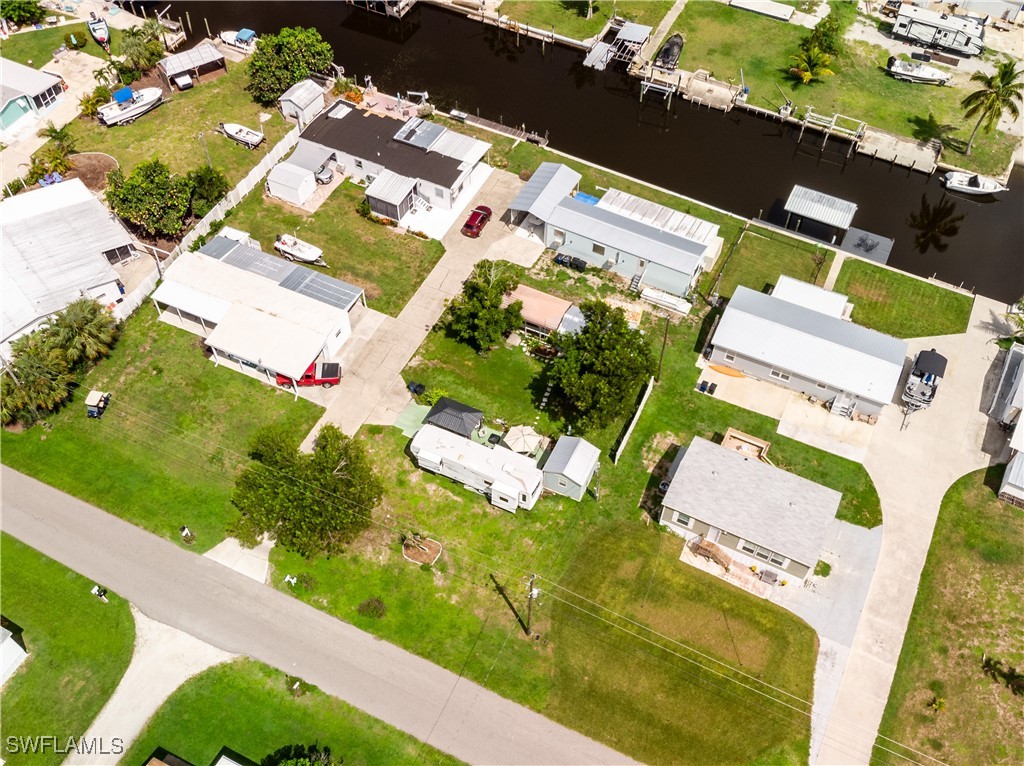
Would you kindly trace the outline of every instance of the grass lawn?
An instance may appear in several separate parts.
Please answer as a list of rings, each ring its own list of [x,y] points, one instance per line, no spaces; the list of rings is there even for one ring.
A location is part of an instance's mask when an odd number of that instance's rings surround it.
[[[145,303],[124,325],[122,336],[112,355],[87,375],[68,407],[49,418],[52,430],[37,426],[22,433],[0,432],[3,463],[133,522],[159,535],[180,542],[178,530],[185,523],[198,536],[194,548],[204,551],[222,540],[228,523],[236,516],[229,500],[234,473],[247,462],[245,451],[252,432],[270,422],[284,422],[298,441],[317,421],[321,408],[231,370],[215,366],[203,356],[200,338],[158,321],[154,307]],[[86,419],[82,400],[91,388],[113,392],[111,405],[101,420]]]
[[[293,126],[286,123],[277,110],[264,109],[254,102],[244,89],[248,82],[245,66],[229,61],[227,74],[183,92],[175,92],[169,101],[129,125],[106,128],[93,119],[79,118],[71,123],[80,151],[100,151],[113,156],[127,173],[139,163],[158,157],[177,173],[184,173],[206,163],[202,132],[212,165],[227,176],[232,185],[241,180],[269,149],[279,141]],[[266,136],[266,143],[252,152],[215,131],[220,122],[234,122],[261,129]],[[272,115],[268,121],[260,123],[260,112]]]
[[[41,69],[52,63],[52,52],[64,44],[64,36],[71,33],[79,40],[86,40],[86,45],[79,51],[92,56],[104,59],[108,58],[107,54],[93,39],[89,33],[85,22],[78,24],[46,28],[29,32],[18,33],[3,41],[2,54],[4,58],[26,64],[30,62],[34,68]],[[111,50],[114,55],[118,55],[120,51],[121,30],[110,28],[111,38]]]
[[[55,735],[62,744],[68,737],[81,737],[113,692],[130,662],[134,643],[134,624],[127,601],[110,592],[104,604],[89,593],[93,583],[8,535],[0,533],[0,551],[3,561],[3,576],[0,582],[4,616],[21,627],[29,656],[3,689],[0,728],[1,739]],[[18,754],[5,747],[4,760],[11,766],[60,764],[65,756],[54,752]]]
[[[1024,708],[1004,683],[985,674],[982,669],[983,654],[1003,662],[1003,668],[1024,666],[1024,647],[1020,639],[1020,619],[1024,605],[1024,510],[998,500],[996,494],[1005,466],[996,466],[963,476],[945,493],[879,734],[896,740],[947,764],[1018,764],[1024,762]],[[935,696],[945,699],[945,710],[936,713],[928,706]],[[877,763],[893,763],[895,757],[877,750]],[[879,742],[899,753],[901,748],[880,738]],[[920,763],[923,757],[907,752],[912,762]]]
[[[775,86],[781,87],[794,101],[800,115],[807,106],[813,106],[816,113],[828,115],[838,113],[866,121],[876,128],[919,139],[941,138],[946,145],[943,160],[989,174],[1002,174],[1010,160],[1014,141],[1003,133],[979,134],[971,158],[961,154],[974,122],[964,120],[958,103],[974,87],[931,87],[900,82],[884,73],[884,65],[889,55],[883,48],[860,41],[846,41],[845,50],[833,60],[831,68],[836,75],[803,86],[788,75],[790,61],[807,30],[719,3],[701,2],[688,4],[668,34],[680,31],[687,37],[679,66],[692,71],[701,68],[712,71],[718,79],[740,82],[740,69],[750,90],[750,104],[774,110],[784,101]],[[845,24],[851,23],[857,14],[854,4],[838,3]]]
[[[194,764],[211,764],[224,747],[257,762],[285,746],[315,744],[328,748],[337,760],[348,766],[384,764],[456,764],[461,762],[374,718],[349,705],[314,688],[297,697],[292,694],[286,675],[253,660],[243,659],[209,669],[186,682],[162,705],[121,761],[127,764],[145,764],[158,748]]]
[[[782,274],[821,286],[827,277],[834,255],[833,251],[797,240],[771,230],[750,227],[745,232],[730,257],[728,250],[723,251],[713,271],[702,280],[701,292],[707,295],[714,289],[722,296],[730,297],[737,286],[742,285],[757,291],[763,291],[769,285],[774,286]],[[820,265],[814,261],[815,254],[823,258]]]
[[[516,21],[547,32],[553,29],[556,33],[579,40],[585,39],[599,34],[614,12],[619,16],[641,24],[656,27],[674,4],[674,0],[594,0],[592,7],[592,17],[587,20],[588,0],[504,0],[500,7],[500,13]]]
[[[364,288],[369,306],[393,316],[398,314],[444,253],[444,246],[437,240],[426,241],[408,235],[396,233],[392,228],[368,221],[357,214],[357,205],[364,196],[365,189],[349,182],[337,187],[314,215],[288,205],[264,198],[260,188],[255,189],[227,216],[230,225],[249,232],[260,241],[265,251],[271,252],[277,234],[292,233],[322,248],[331,275]]]
[[[836,292],[847,294],[854,305],[852,320],[860,324],[900,338],[923,337],[963,333],[967,329],[974,298],[904,274],[851,258],[844,261],[834,288]]]

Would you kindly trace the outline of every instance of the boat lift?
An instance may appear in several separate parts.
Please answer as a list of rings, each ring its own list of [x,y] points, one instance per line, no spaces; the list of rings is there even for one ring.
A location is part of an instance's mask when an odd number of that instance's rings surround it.
[[[642,104],[644,97],[648,91],[653,91],[661,94],[663,99],[666,103],[666,108],[671,110],[672,100],[673,96],[678,92],[681,87],[682,74],[680,72],[675,83],[668,82],[668,83],[654,80],[652,75],[648,75],[641,83],[640,101]]]

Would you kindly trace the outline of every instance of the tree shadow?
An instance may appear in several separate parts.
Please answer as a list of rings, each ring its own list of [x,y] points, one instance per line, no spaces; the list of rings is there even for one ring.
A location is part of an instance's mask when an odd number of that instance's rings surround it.
[[[589,5],[588,0],[560,0],[559,4],[562,9],[575,14],[578,18],[587,18]],[[592,7],[594,16],[599,12],[600,8],[599,4],[595,2]]]
[[[908,216],[905,224],[917,232],[914,239],[915,250],[924,255],[932,247],[939,253],[947,251],[949,244],[945,239],[956,236],[959,232],[959,224],[966,216],[962,214],[956,215],[956,201],[946,196],[933,205],[928,201],[927,196],[923,193],[920,208]]]
[[[313,764],[322,763],[327,764],[334,763],[331,757],[331,749],[327,746],[322,746],[317,743],[306,745],[298,744],[286,745],[276,750],[262,759],[259,766],[276,766],[287,761],[299,759],[307,759]]]
[[[941,123],[936,119],[933,113],[929,112],[928,117],[915,116],[909,117],[907,121],[912,127],[912,136],[916,139],[921,141],[938,140],[947,145],[950,133],[958,129],[957,125]]]

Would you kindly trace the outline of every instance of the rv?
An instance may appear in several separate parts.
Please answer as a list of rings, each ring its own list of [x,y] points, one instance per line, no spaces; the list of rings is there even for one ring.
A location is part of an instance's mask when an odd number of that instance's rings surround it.
[[[968,56],[979,55],[984,51],[984,26],[982,22],[973,18],[938,13],[933,11],[904,3],[900,9],[893,27],[893,35],[927,47],[941,48]]]

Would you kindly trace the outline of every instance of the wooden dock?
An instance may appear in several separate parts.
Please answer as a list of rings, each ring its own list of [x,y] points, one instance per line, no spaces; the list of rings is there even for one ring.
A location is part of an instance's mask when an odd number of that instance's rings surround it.
[[[868,126],[863,137],[858,144],[857,151],[862,154],[900,166],[930,174],[937,168],[941,145],[937,140],[919,141],[890,134],[875,128]]]
[[[519,141],[524,141],[544,147],[548,145],[548,135],[541,136],[536,133],[525,131],[525,124],[522,129],[507,126],[476,116],[463,113],[457,115],[454,111],[451,116],[456,119],[461,118],[464,123],[484,128],[493,132],[508,136]]]

